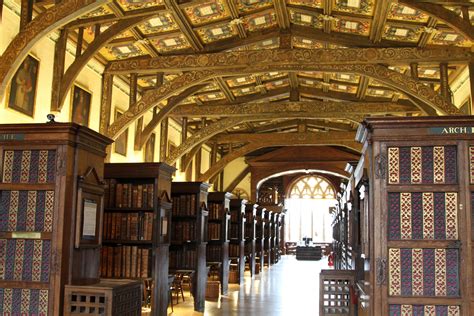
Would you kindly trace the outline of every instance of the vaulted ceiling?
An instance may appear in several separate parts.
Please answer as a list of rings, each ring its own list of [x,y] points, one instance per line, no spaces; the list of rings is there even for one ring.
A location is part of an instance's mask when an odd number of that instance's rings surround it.
[[[398,0],[200,0],[192,1],[170,0],[115,0],[108,1],[65,25],[58,41],[57,58],[52,108],[61,109],[65,96],[78,73],[91,57],[105,64],[104,88],[116,76],[129,83],[131,88],[130,108],[121,119],[110,126],[106,121],[111,92],[104,91],[102,102],[104,121],[100,131],[114,137],[149,110],[154,110],[154,119],[147,125],[139,124],[142,137],[137,137],[137,149],[142,146],[153,129],[168,116],[178,120],[185,118],[185,126],[194,136],[173,155],[168,156],[167,162],[172,163],[196,146],[206,142],[215,143],[223,155],[246,146],[242,154],[262,148],[262,142],[268,142],[268,146],[291,145],[284,142],[296,142],[290,136],[259,139],[249,134],[315,134],[321,144],[351,146],[346,142],[364,116],[377,114],[392,115],[454,114],[458,112],[450,102],[449,85],[472,60],[471,50],[474,34],[474,5],[467,0],[441,1]],[[75,62],[65,69],[61,62],[61,39],[73,39],[77,45]],[[53,0],[36,1],[33,16],[39,16],[53,9]],[[223,135],[241,135],[227,140]],[[275,53],[259,53],[268,50]]]

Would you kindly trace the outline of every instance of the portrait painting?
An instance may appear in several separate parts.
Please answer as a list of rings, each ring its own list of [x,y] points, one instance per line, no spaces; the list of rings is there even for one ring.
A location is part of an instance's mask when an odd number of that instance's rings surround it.
[[[154,162],[155,143],[155,133],[151,134],[145,145],[144,156],[144,161],[147,162]]]
[[[9,108],[16,110],[32,117],[33,117],[37,87],[39,64],[39,60],[30,55],[28,55],[18,69],[12,79],[8,96],[8,100],[7,104]]]
[[[92,94],[84,89],[74,84],[72,94],[72,110],[71,121],[79,124],[85,126],[89,126],[89,118]]]
[[[121,155],[126,156],[127,154],[127,149],[128,133],[128,129],[126,129],[123,133],[118,136],[114,143],[114,152]],[[116,120],[122,116],[123,112],[120,112],[122,111],[116,109],[115,112],[115,120]]]

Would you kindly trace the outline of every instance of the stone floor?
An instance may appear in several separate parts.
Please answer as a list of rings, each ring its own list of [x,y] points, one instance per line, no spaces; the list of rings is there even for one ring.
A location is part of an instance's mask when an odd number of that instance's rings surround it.
[[[235,315],[256,316],[260,315],[271,316],[295,316],[318,315],[319,301],[319,271],[327,268],[327,258],[323,257],[322,261],[297,261],[294,256],[283,256],[282,260],[277,264],[267,268],[253,279],[246,273],[245,282],[240,287],[234,284],[230,285],[228,295],[222,296],[218,302],[207,301],[204,314],[193,311],[193,302],[188,291],[185,295],[185,303],[180,299],[179,304],[174,306],[174,313],[169,309],[170,315],[176,316],[205,315],[214,315],[231,316]]]

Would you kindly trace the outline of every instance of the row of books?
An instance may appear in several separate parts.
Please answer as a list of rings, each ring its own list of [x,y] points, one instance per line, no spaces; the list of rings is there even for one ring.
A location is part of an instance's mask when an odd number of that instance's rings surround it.
[[[208,218],[210,220],[221,220],[225,213],[223,204],[212,203],[208,203],[208,209],[209,213]]]
[[[241,214],[240,212],[236,211],[231,211],[231,222],[237,223],[238,221],[239,223],[239,214]]]
[[[255,238],[254,231],[253,227],[251,226],[246,225],[245,227],[245,231],[244,234],[245,238]]]
[[[174,250],[170,249],[169,258],[169,268],[172,269],[195,269],[197,256],[196,250],[192,249],[178,250]]]
[[[183,195],[172,197],[172,215],[175,216],[193,216],[197,215],[196,195],[192,194],[194,195]]]
[[[195,240],[196,234],[196,223],[194,222],[184,222],[180,221],[178,222],[172,222],[172,232],[171,239],[176,242],[191,241]]]
[[[106,212],[104,214],[104,218],[103,225],[104,223],[103,235],[105,240],[125,240],[123,239],[132,240],[152,240],[153,222],[153,213],[148,212],[144,213],[112,213]]]
[[[207,245],[206,250],[206,261],[211,262],[221,262],[222,260],[222,246],[220,245]]]
[[[240,255],[240,244],[230,244],[229,247],[229,256],[232,257],[239,257]]]
[[[229,234],[230,232],[230,238],[233,239],[240,239],[241,237],[242,232],[239,224],[231,224]]]
[[[221,224],[217,223],[209,223],[208,226],[208,239],[211,240],[219,240],[221,235]]]
[[[106,208],[153,208],[154,188],[153,184],[118,183],[116,179],[106,179],[105,195],[105,199],[104,203]]]
[[[101,250],[101,269],[100,267],[101,277],[110,278],[144,278],[151,277],[151,269],[152,265],[151,262],[152,258],[151,249],[144,248],[140,248],[136,246],[103,246]]]

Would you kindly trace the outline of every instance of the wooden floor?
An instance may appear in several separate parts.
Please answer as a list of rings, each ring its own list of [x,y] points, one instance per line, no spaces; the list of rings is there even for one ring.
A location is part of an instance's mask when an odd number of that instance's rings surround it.
[[[235,315],[256,316],[260,315],[271,316],[293,316],[318,315],[319,293],[319,271],[327,268],[327,258],[323,257],[322,261],[297,261],[294,256],[283,256],[282,260],[269,268],[265,268],[263,272],[251,279],[250,275],[246,275],[244,284],[240,286],[232,284],[229,289],[229,294],[221,297],[219,302],[206,301],[206,307],[204,315]],[[183,303],[181,299],[178,305],[174,305],[174,313],[169,309],[170,315],[176,316],[203,315],[202,313],[193,312],[192,298],[187,292],[185,296],[186,301]]]

